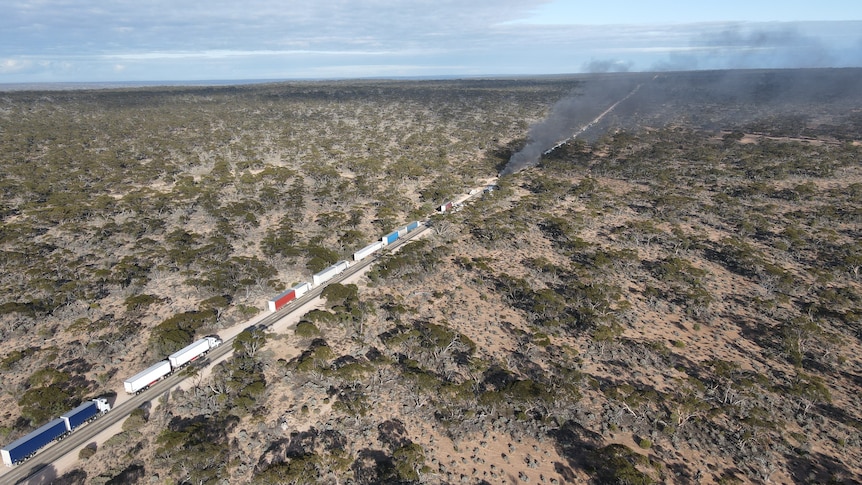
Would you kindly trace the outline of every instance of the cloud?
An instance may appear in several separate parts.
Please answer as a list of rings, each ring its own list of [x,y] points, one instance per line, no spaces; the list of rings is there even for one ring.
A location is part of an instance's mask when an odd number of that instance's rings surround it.
[[[430,52],[417,49],[400,51],[374,51],[352,50],[231,50],[176,51],[164,51],[152,52],[107,54],[101,57],[105,59],[115,59],[133,61],[175,59],[222,59],[236,57],[283,56],[374,56],[397,55],[405,56],[414,55]]]
[[[312,79],[331,78],[358,78],[391,77],[438,76],[453,73],[463,73],[471,67],[466,65],[436,65],[432,68],[426,65],[416,64],[341,64],[336,66],[307,67],[291,72],[292,76]]]
[[[28,69],[32,66],[32,62],[27,60],[7,58],[8,59],[0,59],[0,74],[6,74],[18,72]]]
[[[221,0],[195,1],[151,0],[146,2],[122,0],[111,2],[109,8],[83,7],[67,0],[45,0],[36,4],[18,2],[0,8],[0,38],[11,41],[12,48],[86,50],[96,52],[118,46],[145,51],[238,49],[259,50],[300,43],[318,48],[336,45],[402,45],[406,43],[422,44],[430,38],[447,39],[483,29],[513,17],[524,15],[533,7],[546,1],[500,0],[475,0],[468,2],[449,0],[404,2],[399,0],[358,0],[347,3],[338,0],[298,1],[246,0],[242,2]]]
[[[492,27],[510,18],[524,15],[545,0],[416,0],[409,2],[398,0],[321,0],[314,2],[263,0],[231,1],[115,0],[107,6],[81,5],[81,1],[63,0],[13,1],[0,4],[0,42],[6,54],[42,58],[75,63],[81,72],[94,76],[120,72],[127,76],[146,74],[147,79],[188,79],[203,75],[255,78],[268,77],[275,71],[291,77],[328,61],[329,72],[354,72],[350,66],[364,64],[364,58],[381,58],[372,63],[379,66],[407,66],[431,75],[435,66],[444,70],[463,63],[457,58],[465,53],[483,64],[496,45],[509,39],[509,32],[494,31]],[[133,69],[130,63],[151,65],[150,69]],[[123,72],[112,68],[116,63],[129,64]],[[215,61],[223,61],[221,74],[215,67]],[[3,77],[0,82],[24,80]],[[464,73],[471,71],[472,65],[467,63]],[[189,61],[183,65],[176,64],[178,60]],[[404,71],[398,67],[392,75]]]
[[[794,48],[808,59],[820,59],[819,65],[862,63],[862,46],[857,45],[862,22],[830,22],[816,32],[790,26],[782,33],[758,37],[754,32],[782,30],[757,24],[593,25],[537,25],[516,21],[529,18],[539,7],[553,3],[547,0],[362,0],[320,0],[313,2],[294,0],[184,0],[113,0],[107,4],[70,0],[11,0],[0,3],[0,44],[7,59],[43,59],[53,63],[38,75],[89,76],[85,79],[68,77],[56,80],[115,80],[119,74],[128,80],[187,80],[205,78],[262,78],[302,76],[313,69],[346,78],[360,66],[376,66],[374,75],[386,76],[387,65],[395,77],[405,69],[425,75],[442,74],[538,74],[589,71],[600,72],[682,67],[782,67],[782,63],[799,62],[792,54]],[[20,82],[37,73],[38,63],[21,69],[12,64],[0,68],[0,82]],[[839,53],[832,48],[851,34],[854,39]],[[116,63],[126,66],[126,70],[114,70]],[[63,62],[72,66],[58,69]]]

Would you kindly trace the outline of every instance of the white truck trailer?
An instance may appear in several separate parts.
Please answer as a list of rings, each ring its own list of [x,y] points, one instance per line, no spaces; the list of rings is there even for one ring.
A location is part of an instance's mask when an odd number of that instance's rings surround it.
[[[313,275],[313,282],[316,287],[327,281],[346,270],[350,264],[346,261],[341,261],[327,268],[320,272]]]
[[[141,372],[124,381],[124,386],[127,393],[132,394],[138,393],[146,389],[153,384],[171,373],[171,363],[167,360],[163,360]]]
[[[306,294],[307,292],[311,290],[311,284],[307,282],[303,282],[294,286],[292,289],[295,291],[295,298],[299,298]]]
[[[378,241],[359,250],[354,253],[354,261],[359,261],[372,254],[378,251],[384,247],[384,243],[382,241]]]
[[[209,336],[199,340],[172,354],[167,358],[171,366],[174,371],[184,366],[222,344],[222,340],[216,337]]]

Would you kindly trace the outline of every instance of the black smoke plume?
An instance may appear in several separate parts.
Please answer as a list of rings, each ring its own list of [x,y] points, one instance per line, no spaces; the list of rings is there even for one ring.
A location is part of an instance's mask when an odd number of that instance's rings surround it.
[[[632,75],[617,75],[613,76],[589,76],[578,92],[557,102],[551,109],[547,117],[530,127],[527,144],[519,151],[511,156],[509,161],[499,175],[508,175],[538,164],[542,154],[558,145],[581,131],[605,111],[633,91],[642,80],[642,76]]]

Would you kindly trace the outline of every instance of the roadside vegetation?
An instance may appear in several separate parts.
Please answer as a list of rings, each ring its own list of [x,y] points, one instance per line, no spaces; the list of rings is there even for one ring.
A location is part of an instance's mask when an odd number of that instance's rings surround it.
[[[234,357],[149,409],[132,413],[115,439],[86,451],[66,482],[159,481],[194,483],[740,483],[754,482],[851,483],[862,481],[860,319],[862,315],[862,177],[858,97],[835,100],[767,96],[733,99],[699,93],[697,85],[682,74],[657,79],[643,91],[665,101],[653,107],[620,105],[627,118],[585,142],[570,142],[545,155],[538,166],[499,180],[499,188],[460,210],[431,217],[432,235],[382,257],[361,284],[333,284],[323,293],[326,303],[285,334],[244,333],[236,340]],[[125,377],[186,343],[264,310],[266,299],[368,243],[393,226],[433,213],[434,207],[497,173],[523,142],[528,126],[581,81],[565,78],[511,81],[293,83],[269,86],[56,93],[6,93],[2,98],[2,199],[0,331],[10,347],[2,360],[6,442],[81,398],[116,390]],[[783,86],[789,73],[747,73],[753,86]]]

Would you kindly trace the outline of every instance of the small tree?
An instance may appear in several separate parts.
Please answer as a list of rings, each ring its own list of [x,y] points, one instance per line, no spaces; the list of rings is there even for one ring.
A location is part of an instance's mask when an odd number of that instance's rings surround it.
[[[706,388],[703,383],[694,377],[691,377],[685,380],[679,380],[678,384],[671,403],[671,418],[679,428],[694,418],[702,416],[711,408],[706,400]]]
[[[78,456],[80,460],[87,460],[95,454],[97,450],[97,446],[94,442],[80,449]]]
[[[410,443],[394,451],[393,455],[394,469],[398,479],[409,481],[420,481],[422,473],[427,473],[428,468],[425,464],[425,456],[423,448],[419,445],[415,443]]]
[[[296,325],[295,330],[295,334],[300,337],[307,338],[311,338],[316,337],[321,335],[320,331],[313,323],[306,321],[301,321]]]
[[[597,325],[592,334],[593,341],[598,345],[600,353],[603,357],[606,346],[613,344],[616,338],[622,335],[622,328],[616,322],[612,322],[611,325]]]
[[[122,425],[122,431],[135,431],[142,427],[147,421],[146,416],[146,412],[141,408],[137,408],[132,411]]]
[[[822,329],[813,319],[806,316],[798,316],[787,323],[784,327],[784,344],[785,350],[795,367],[802,368],[807,345],[813,339],[822,334]]]
[[[21,408],[21,415],[26,418],[34,425],[42,424],[68,410],[71,395],[59,386],[53,385],[46,387],[31,388],[24,393],[18,403]]]
[[[798,400],[803,410],[803,415],[807,415],[808,412],[813,405],[823,402],[827,403],[831,402],[831,393],[821,377],[815,376],[799,372],[790,390],[790,394]]]
[[[243,330],[234,340],[233,347],[235,353],[245,356],[252,357],[265,345],[267,338],[263,329],[257,328]]]

